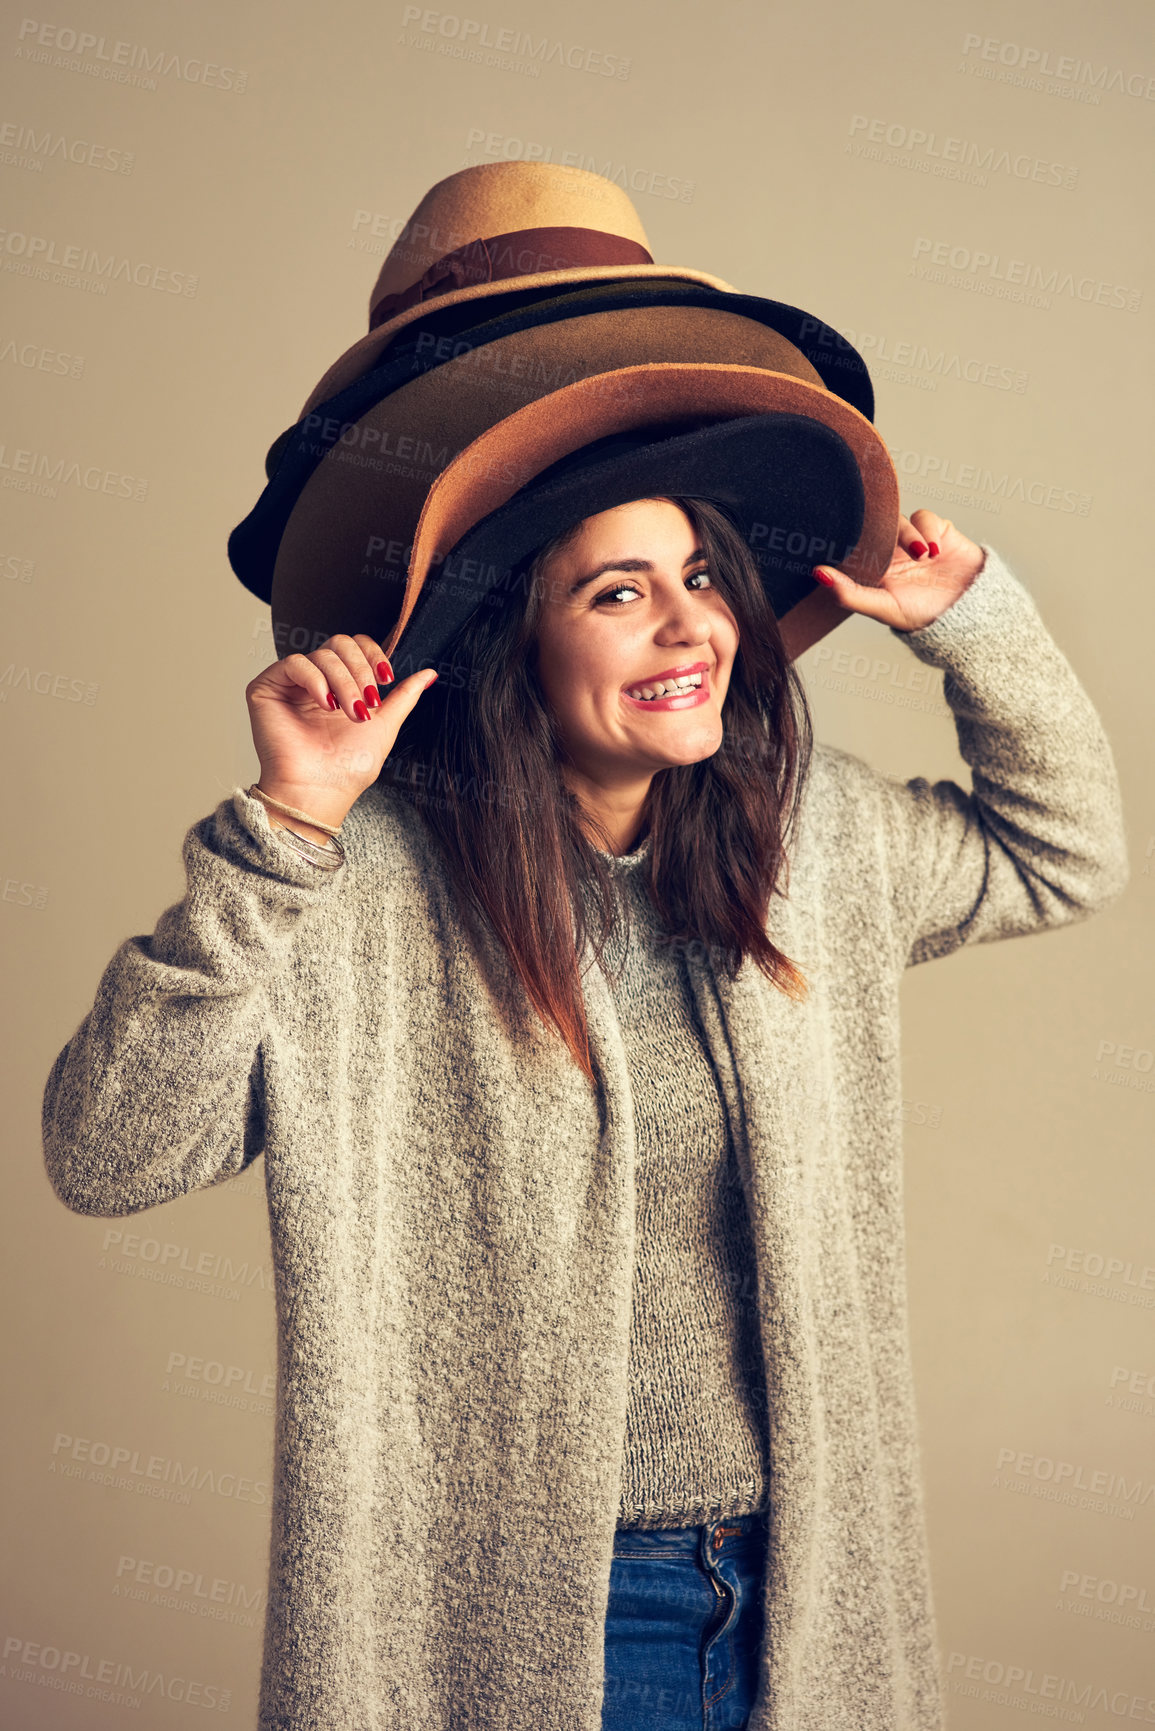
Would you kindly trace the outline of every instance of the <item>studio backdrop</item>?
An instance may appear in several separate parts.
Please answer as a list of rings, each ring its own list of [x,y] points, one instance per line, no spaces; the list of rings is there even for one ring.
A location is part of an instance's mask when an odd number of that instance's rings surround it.
[[[1092,922],[962,953],[909,971],[903,988],[905,1189],[912,1334],[933,1574],[952,1731],[1021,1725],[1033,1714],[1090,1727],[1155,1723],[1155,1056],[1150,504],[1151,159],[1155,55],[1147,6],[976,0],[969,6],[810,4],[479,2],[469,15],[405,5],[99,3],[1,24],[0,611],[0,721],[5,777],[0,933],[5,954],[3,1586],[0,1721],[12,1731],[114,1731],[254,1723],[266,1581],[275,1385],[274,1309],[262,1169],[132,1218],[80,1218],[60,1206],[41,1164],[39,1111],[48,1066],[87,1010],[108,957],[185,892],[179,848],[188,826],[257,773],[243,689],[276,655],[269,612],[229,570],[225,541],[264,486],[264,454],[334,358],[363,334],[376,273],[424,190],[462,166],[510,159],[579,165],[629,192],[657,261],[698,267],[743,291],[811,309],[867,360],[906,515],[926,506],[1001,554],[1027,587],[1103,718],[1123,781],[1133,872],[1126,894]],[[799,658],[819,737],[893,774],[969,781],[937,673],[873,621],[855,616]]]

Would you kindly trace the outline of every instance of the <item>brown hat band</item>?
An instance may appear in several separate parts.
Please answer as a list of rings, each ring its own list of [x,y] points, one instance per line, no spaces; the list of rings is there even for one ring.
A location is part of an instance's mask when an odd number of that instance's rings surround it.
[[[434,261],[420,278],[403,291],[385,296],[371,308],[369,331],[423,300],[477,284],[541,272],[573,268],[653,264],[652,254],[639,243],[619,235],[591,229],[561,226],[524,229],[473,240]]]

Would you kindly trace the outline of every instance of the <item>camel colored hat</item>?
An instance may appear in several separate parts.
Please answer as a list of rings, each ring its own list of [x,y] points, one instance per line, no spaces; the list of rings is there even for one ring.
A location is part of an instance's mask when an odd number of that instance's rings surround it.
[[[512,161],[481,164],[458,171],[430,188],[401,229],[380,270],[369,301],[369,332],[336,360],[308,396],[302,417],[371,367],[398,333],[434,308],[441,312],[496,295],[564,288],[587,283],[662,278],[695,283],[725,292],[731,285],[708,273],[690,267],[655,265],[640,218],[628,196],[610,180],[589,171],[557,164]]]
[[[871,424],[874,396],[863,359],[830,326],[798,307],[742,293],[703,271],[653,263],[632,203],[601,176],[541,163],[495,163],[462,171],[433,187],[410,218],[382,267],[370,303],[370,333],[340,356],[307,398],[300,420],[277,439],[267,458],[268,484],[251,513],[229,536],[229,558],[240,581],[271,606],[277,653],[314,649],[336,631],[365,631],[394,647],[424,585],[434,590],[444,547],[422,568],[417,556],[417,529],[434,484],[480,437],[539,403],[546,424],[562,391],[629,369],[693,364],[701,368],[757,369],[764,377],[758,407],[769,414],[779,403],[846,436],[848,408],[857,430],[851,444],[866,498],[898,495],[889,459]],[[897,532],[896,508],[864,515],[870,545],[859,550],[860,568],[877,561],[882,543]],[[739,387],[730,407],[718,397],[717,381],[706,388],[712,417],[750,413],[747,390]],[[805,597],[811,622],[843,618],[822,591]],[[648,384],[638,399],[640,425],[664,416]],[[624,421],[605,427],[594,416],[589,437],[626,429]],[[516,469],[518,487],[538,473],[523,462]],[[467,468],[456,467],[452,485],[461,486]],[[583,441],[563,418],[570,440]]]

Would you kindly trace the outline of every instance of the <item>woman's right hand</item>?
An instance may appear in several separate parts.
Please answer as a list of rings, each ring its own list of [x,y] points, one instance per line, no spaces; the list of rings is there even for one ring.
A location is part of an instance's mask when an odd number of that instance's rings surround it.
[[[407,716],[438,675],[432,668],[420,669],[378,697],[377,684],[392,682],[392,673],[380,645],[366,634],[336,634],[311,653],[293,653],[263,669],[245,688],[254,743],[261,768],[258,785],[272,797],[336,826],[341,824],[360,794],[375,782]]]

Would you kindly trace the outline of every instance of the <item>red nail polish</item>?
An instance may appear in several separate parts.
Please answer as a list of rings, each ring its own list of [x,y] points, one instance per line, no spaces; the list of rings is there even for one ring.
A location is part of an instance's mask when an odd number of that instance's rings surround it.
[[[382,683],[391,683],[394,678],[391,668],[386,660],[382,660],[377,666],[376,671],[378,676],[378,680]]]
[[[375,685],[369,685],[364,688],[364,695],[369,708],[374,708],[380,706],[380,698]]]
[[[356,718],[362,721],[368,719],[368,711],[364,702],[360,700],[356,700],[353,707]]]
[[[830,586],[834,586],[834,579],[822,570],[815,568],[812,573],[814,578],[825,585]]]
[[[908,553],[913,559],[917,559],[927,552],[927,546],[921,541],[916,541],[911,543],[908,549]]]
[[[929,544],[929,552],[932,557],[935,557],[939,556],[940,550],[938,545],[932,541]]]
[[[337,710],[339,706],[333,693],[329,690],[326,696],[327,704],[331,710]]]

